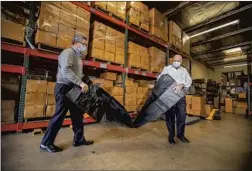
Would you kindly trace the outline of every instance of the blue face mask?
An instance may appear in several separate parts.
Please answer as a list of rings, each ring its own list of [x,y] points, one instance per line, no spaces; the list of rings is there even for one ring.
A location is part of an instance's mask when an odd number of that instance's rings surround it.
[[[86,51],[87,47],[86,45],[81,44],[80,47],[79,47],[76,49],[80,52],[79,53],[83,54],[82,53]]]
[[[172,65],[173,65],[174,68],[179,68],[181,64],[181,62],[175,61],[174,61]]]

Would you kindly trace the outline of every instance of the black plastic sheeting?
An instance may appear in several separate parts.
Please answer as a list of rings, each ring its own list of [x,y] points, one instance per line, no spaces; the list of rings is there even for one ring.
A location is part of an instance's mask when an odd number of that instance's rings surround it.
[[[176,83],[169,74],[163,74],[158,80],[153,89],[151,94],[145,103],[139,114],[133,122],[129,114],[123,106],[114,98],[110,95],[104,90],[98,86],[93,84],[91,80],[87,77],[83,77],[83,81],[89,86],[89,90],[84,94],[79,87],[75,87],[66,94],[66,97],[75,104],[79,108],[84,112],[89,114],[92,117],[98,122],[100,122],[105,114],[107,120],[112,121],[116,121],[125,125],[132,128],[135,127],[139,127],[145,124],[158,118],[176,104],[179,100],[185,96],[185,91],[182,91],[176,94],[175,94],[173,89],[176,85]]]

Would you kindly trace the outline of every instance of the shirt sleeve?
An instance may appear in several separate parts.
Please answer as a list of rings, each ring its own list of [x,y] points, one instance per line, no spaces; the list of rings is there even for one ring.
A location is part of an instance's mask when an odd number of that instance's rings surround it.
[[[64,78],[68,79],[69,81],[79,86],[82,84],[82,81],[76,74],[73,70],[74,57],[71,53],[70,51],[63,51],[61,55],[60,56],[60,61],[59,59],[61,71]]]
[[[185,70],[185,82],[184,87],[188,89],[191,87],[192,81],[191,77],[186,69]]]

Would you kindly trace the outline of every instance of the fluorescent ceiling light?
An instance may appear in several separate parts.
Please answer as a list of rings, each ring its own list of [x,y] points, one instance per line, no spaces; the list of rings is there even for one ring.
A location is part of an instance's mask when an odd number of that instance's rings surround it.
[[[226,54],[228,54],[236,52],[237,54],[237,52],[241,52],[243,50],[239,47],[235,48],[234,48],[222,51]]]
[[[231,25],[238,24],[239,23],[239,19],[235,20],[231,22],[218,26],[208,30],[195,34],[189,37],[192,38],[200,35],[204,35],[203,34],[211,32],[215,30],[220,29],[224,27],[230,26]]]
[[[246,63],[242,64],[240,64],[232,65],[224,66],[224,68],[236,67],[245,66],[248,64]]]
[[[242,59],[246,59],[247,57],[247,55],[241,55],[243,56],[232,57],[228,57],[224,58],[224,61],[230,61]]]

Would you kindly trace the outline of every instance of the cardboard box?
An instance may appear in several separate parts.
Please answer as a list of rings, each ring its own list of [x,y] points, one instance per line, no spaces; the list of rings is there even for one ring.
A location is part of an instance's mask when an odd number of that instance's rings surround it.
[[[92,41],[91,48],[95,49],[99,49],[104,51],[105,49],[105,42],[104,41],[100,41],[100,40],[95,39]]]
[[[47,87],[47,94],[49,94],[54,95],[54,91],[56,84],[56,82],[48,82]]]
[[[98,22],[99,21],[94,21],[92,26],[94,31],[94,35],[96,32],[100,32],[104,34],[105,36],[106,34],[106,30],[107,26],[102,23]]]
[[[56,104],[55,97],[54,95],[50,94],[51,95],[47,95],[47,105],[55,105]]]
[[[104,53],[106,53],[102,50],[96,48],[92,48],[90,53],[90,57],[92,57],[100,59],[104,59]]]
[[[113,87],[113,81],[102,79],[98,78],[94,78],[90,80],[95,84],[97,84],[101,86],[102,87]]]
[[[146,95],[148,93],[149,89],[148,87],[137,87],[137,92],[142,93],[140,94]]]
[[[101,78],[109,80],[111,80],[115,81],[117,77],[117,73],[111,72],[105,72],[101,74],[100,77]]]
[[[194,96],[190,95],[186,95],[186,104],[192,104],[192,97]]]
[[[87,38],[88,42],[89,40],[89,31],[85,30],[75,30],[75,35],[81,35]]]
[[[43,80],[33,80],[29,79],[27,80],[26,89],[26,93],[46,93],[47,91],[47,81]]]
[[[105,87],[101,86],[107,93],[111,95],[112,93],[112,91],[113,87]]]
[[[88,20],[82,19],[84,18],[77,17],[75,26],[76,28],[76,29],[80,30],[84,30],[88,32],[89,32],[90,26],[90,21]]]
[[[76,23],[77,17],[76,19],[76,14],[70,13],[64,10],[60,9],[60,13],[59,22],[60,23],[68,27],[70,27],[75,28],[76,27]]]
[[[48,15],[44,15],[40,14],[40,16],[37,21],[38,28],[41,30],[57,34],[58,33],[58,29],[59,19],[58,20],[54,18],[48,17]]]
[[[116,55],[123,55],[124,57],[124,49],[119,47],[116,47],[116,53],[115,51]]]
[[[103,9],[106,10],[107,2],[105,1],[94,1],[94,5]]]
[[[225,99],[225,111],[229,113],[232,113],[233,111],[232,99],[226,98]]]
[[[73,14],[76,14],[77,8],[78,7],[74,4],[70,2],[63,1],[62,3],[61,1],[61,8],[66,11]]]
[[[123,87],[115,87],[117,86],[113,87],[112,92],[111,91],[112,96],[123,96]]]
[[[57,39],[57,35],[54,33],[52,33],[41,30],[38,29],[36,33],[35,42],[36,44],[41,43],[46,45],[55,47],[56,45]]]
[[[25,105],[24,114],[24,118],[26,119],[35,118],[44,117],[44,115],[45,105],[41,105],[29,106]]]
[[[116,52],[116,46],[113,44],[105,44],[105,52],[109,52],[114,53]]]
[[[13,123],[14,121],[15,114],[15,110],[13,109],[11,110],[1,110],[1,122],[4,123]]]
[[[63,49],[65,49],[71,47],[72,43],[72,40],[74,36],[75,32],[75,30],[74,29],[70,27],[66,27],[65,25],[61,24],[59,24],[59,31],[57,35],[57,47],[59,47]]]
[[[123,96],[114,96],[114,97],[119,103],[123,105]]]
[[[122,40],[120,40],[116,39],[116,47],[118,47],[124,49],[124,45],[126,43]]]
[[[200,110],[204,109],[205,111],[205,105],[206,101],[205,97],[201,97],[193,96],[192,99],[192,109]]]
[[[192,105],[190,104],[186,104],[186,110],[187,114],[191,114]]]
[[[128,112],[132,112],[137,110],[137,105],[129,106],[131,105],[126,105],[125,108]]]
[[[114,29],[108,26],[106,28],[106,37],[107,35],[109,39],[116,39],[117,33],[118,32]]]
[[[130,87],[127,87],[126,85],[126,93],[128,94],[132,94],[132,93],[136,94],[137,90],[137,87],[132,87],[134,86]]]
[[[46,103],[46,93],[26,93],[25,101],[25,105],[28,106],[43,105],[47,104]]]
[[[246,98],[246,93],[238,93],[238,98]]]
[[[115,61],[114,62],[118,64],[124,64],[124,55],[121,55],[115,54]]]
[[[142,28],[144,30],[148,32],[150,31],[150,27],[148,22],[145,22],[140,24],[140,28]]]
[[[209,115],[213,109],[213,105],[207,104],[205,106],[206,113],[205,111],[206,115]]]
[[[122,75],[119,75],[118,73],[116,81],[121,82],[122,80]]]
[[[125,96],[125,105],[128,106],[132,106],[136,105],[137,101],[136,103],[136,94],[134,93],[130,93],[132,94],[127,93]]]
[[[48,105],[46,108],[46,115],[45,113],[46,117],[52,117],[54,115],[56,107],[55,105]]]
[[[150,27],[150,34],[155,36],[159,38],[161,38],[161,37],[162,33],[161,35],[161,30],[158,28],[152,25]]]
[[[130,78],[126,78],[125,81],[125,86],[128,87],[134,86],[134,80]]]
[[[150,25],[155,26],[158,28],[159,28],[163,27],[166,19],[166,17],[156,9],[155,8],[151,8],[153,9],[149,10],[150,24]]]
[[[104,56],[104,60],[114,62],[115,56],[115,54],[110,52],[106,52],[105,50]]]
[[[90,20],[91,13],[88,11],[87,11],[80,7],[77,7],[77,19],[80,18],[89,22]]]
[[[117,6],[118,6],[117,2],[113,1],[115,2],[111,1],[107,1],[107,11],[113,13],[115,16],[117,13]]]
[[[246,102],[237,102],[236,108],[237,106],[237,108],[246,109],[248,108],[248,106]]]
[[[245,115],[246,113],[246,109],[242,108],[238,108],[238,107],[234,109],[234,113],[237,114],[241,114]]]
[[[1,100],[1,110],[6,110],[4,111],[9,110],[14,110],[15,108],[15,100]]]

